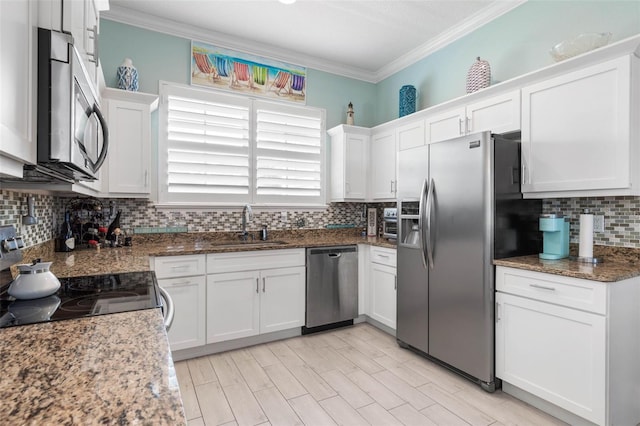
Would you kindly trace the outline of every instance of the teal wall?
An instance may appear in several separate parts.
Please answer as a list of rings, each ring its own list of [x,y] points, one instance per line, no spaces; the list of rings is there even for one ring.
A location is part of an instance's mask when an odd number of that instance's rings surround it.
[[[116,69],[126,57],[131,58],[139,73],[139,91],[158,94],[158,81],[162,80],[185,84],[190,83],[190,40],[107,20],[101,19],[100,56],[107,86],[116,87]],[[354,105],[356,125],[371,127],[375,124],[375,84],[368,83],[308,68],[307,105],[327,109],[327,129],[345,122],[347,105],[351,101]]]
[[[496,19],[481,28],[378,83],[376,89],[377,108],[375,122],[379,124],[398,118],[398,92],[403,85],[410,84],[416,86],[419,110],[465,95],[467,71],[478,56],[490,62],[493,83],[508,80],[554,63],[549,53],[550,48],[561,41],[586,32],[613,32],[612,42],[640,33],[640,1],[570,1],[530,0],[524,4]]]
[[[548,52],[554,44],[583,32],[612,32],[615,41],[640,33],[640,1],[531,0],[470,34],[456,41],[376,84],[368,83],[308,68],[307,105],[327,109],[327,129],[345,122],[346,106],[350,101],[354,103],[356,125],[369,127],[398,118],[398,91],[404,84],[413,84],[418,90],[418,110],[464,95],[467,71],[478,55],[489,61],[492,69],[493,83],[504,81],[554,63]],[[103,19],[101,23],[101,44],[100,55],[107,84],[111,88],[116,85],[115,71],[125,57],[132,58],[140,76],[140,91],[158,93],[158,79],[188,84],[190,77],[190,40],[143,29]]]

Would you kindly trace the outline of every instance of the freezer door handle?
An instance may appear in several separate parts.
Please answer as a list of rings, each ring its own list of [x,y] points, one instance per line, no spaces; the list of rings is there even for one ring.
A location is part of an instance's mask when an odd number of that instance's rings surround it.
[[[421,257],[423,265],[426,270],[427,266],[427,262],[425,244],[425,221],[424,219],[426,195],[428,185],[428,181],[425,177],[420,195],[418,224],[419,226],[420,237],[419,240],[421,253]]]
[[[434,246],[432,239],[432,212],[434,209],[434,198],[435,184],[433,179],[431,179],[427,195],[426,209],[427,233],[426,244],[429,267],[432,269],[434,268],[434,262],[433,258]]]

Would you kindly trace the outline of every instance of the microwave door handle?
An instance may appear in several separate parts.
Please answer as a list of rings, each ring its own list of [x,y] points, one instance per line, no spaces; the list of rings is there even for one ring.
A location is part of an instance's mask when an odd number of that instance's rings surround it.
[[[107,124],[98,106],[94,103],[93,111],[98,119],[100,123],[103,135],[103,142],[102,149],[98,158],[94,166],[94,171],[98,171],[106,159],[107,154],[109,145],[109,137]]]

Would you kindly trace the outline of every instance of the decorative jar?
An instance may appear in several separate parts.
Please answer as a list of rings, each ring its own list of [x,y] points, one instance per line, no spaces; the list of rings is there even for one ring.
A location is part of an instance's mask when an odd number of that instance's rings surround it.
[[[467,93],[472,93],[476,91],[489,86],[491,81],[491,71],[489,62],[478,57],[476,61],[470,68],[467,75],[466,90]]]
[[[400,89],[399,96],[399,118],[404,116],[416,112],[416,90],[414,86],[410,85],[405,85]]]
[[[125,58],[123,62],[117,69],[118,88],[123,90],[132,91],[138,91],[138,73],[137,69],[133,65],[131,59]]]

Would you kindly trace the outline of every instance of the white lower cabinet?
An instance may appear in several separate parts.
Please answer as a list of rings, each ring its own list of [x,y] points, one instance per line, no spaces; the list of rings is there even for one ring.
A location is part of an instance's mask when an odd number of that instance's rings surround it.
[[[397,297],[396,250],[378,247],[371,247],[369,255],[370,264],[369,269],[369,286],[368,290],[369,294],[368,301],[369,307],[368,312],[368,316],[377,321],[395,330],[396,328],[396,303]]]
[[[640,318],[640,281],[634,279],[611,283],[604,283],[502,267],[496,267],[496,375],[504,382],[582,418],[599,425],[634,425],[640,422],[640,411],[638,407],[640,371],[637,361],[640,351],[640,337],[637,332]],[[575,421],[564,418],[571,423]]]
[[[168,256],[151,258],[151,265],[156,274],[159,286],[168,292],[174,303],[174,319],[168,334],[169,343],[172,351],[197,347],[205,344],[206,302],[205,255],[187,255],[183,256]]]
[[[292,249],[254,252],[213,254],[207,255],[207,272],[215,272],[207,275],[207,343],[214,343],[304,326],[305,310],[305,249]]]

